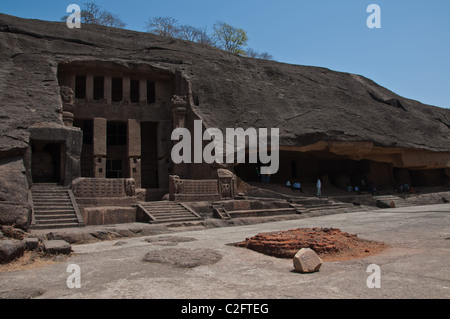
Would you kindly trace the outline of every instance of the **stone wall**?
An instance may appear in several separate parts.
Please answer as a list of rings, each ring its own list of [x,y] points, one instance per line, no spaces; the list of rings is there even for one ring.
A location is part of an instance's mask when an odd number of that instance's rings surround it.
[[[83,209],[83,215],[84,221],[86,225],[105,225],[110,224],[131,223],[136,222],[136,208],[132,207],[118,207],[104,206],[102,207],[88,207]]]

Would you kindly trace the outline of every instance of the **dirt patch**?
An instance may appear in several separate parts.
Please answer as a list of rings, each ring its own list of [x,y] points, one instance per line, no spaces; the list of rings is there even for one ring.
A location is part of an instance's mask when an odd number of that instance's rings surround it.
[[[46,254],[42,252],[30,251],[25,251],[23,256],[12,261],[6,264],[0,264],[0,273],[5,272],[25,270],[34,268],[41,267],[66,261],[66,259],[71,255],[58,255],[54,256]]]
[[[271,256],[282,258],[293,258],[296,253],[302,248],[311,248],[320,256],[323,261],[338,261],[361,258],[380,253],[380,252],[388,247],[385,243],[359,239],[357,235],[344,232],[336,228],[300,228],[286,231],[281,231],[265,233],[261,233],[235,245],[239,247],[244,247]]]

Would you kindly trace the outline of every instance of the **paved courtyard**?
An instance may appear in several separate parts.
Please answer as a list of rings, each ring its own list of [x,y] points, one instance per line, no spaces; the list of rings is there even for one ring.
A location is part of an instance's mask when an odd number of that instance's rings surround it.
[[[0,297],[73,298],[157,298],[198,299],[221,298],[240,299],[279,298],[284,299],[319,298],[450,298],[450,204],[443,204],[331,215],[250,225],[179,231],[155,236],[147,236],[77,245],[73,245],[74,254],[63,262],[26,270],[0,273]],[[262,232],[292,229],[302,227],[335,227],[364,239],[382,241],[391,246],[380,254],[356,260],[324,263],[318,273],[304,274],[293,271],[292,260],[271,257],[243,248],[238,248],[230,245]],[[142,261],[147,253],[172,249],[178,252],[189,249],[194,252],[207,248],[220,257],[220,261],[191,268],[161,263]],[[81,288],[68,288],[67,280],[72,273],[66,271],[70,264],[79,265]],[[380,266],[380,288],[368,288],[367,282],[372,273],[366,270],[371,263]],[[154,238],[153,242],[146,241],[149,237]],[[161,241],[154,241],[158,237],[163,237]]]

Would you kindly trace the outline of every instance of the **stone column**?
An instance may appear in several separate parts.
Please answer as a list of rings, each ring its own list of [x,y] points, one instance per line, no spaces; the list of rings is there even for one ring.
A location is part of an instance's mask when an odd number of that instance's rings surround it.
[[[129,104],[130,102],[130,77],[128,76],[124,76],[123,79],[123,99],[122,99],[124,104]]]
[[[169,188],[169,174],[173,174],[173,171],[171,171],[169,173],[172,142],[170,138],[172,130],[172,121],[159,121],[157,128],[157,150],[158,180],[158,184],[159,188]]]
[[[112,98],[112,80],[111,76],[108,75],[104,77],[104,100],[105,98],[107,105],[111,104]]]
[[[71,88],[73,92],[75,92],[75,88],[76,84],[75,86],[76,80],[76,74],[72,74],[69,79],[69,84],[68,84],[70,88]]]
[[[139,92],[140,96],[139,101],[140,106],[147,106],[147,80],[142,80],[141,78],[140,83]]]
[[[186,124],[187,102],[185,96],[180,96],[174,95],[172,99],[172,107],[173,123],[172,125],[173,129],[180,128],[184,128]],[[187,163],[181,163],[179,164],[174,164],[171,174],[181,176],[179,177],[185,178],[188,171]]]
[[[69,87],[65,86],[61,86],[60,89],[62,103],[63,107],[62,118],[63,121],[65,126],[73,127],[74,113],[74,91]]]
[[[129,169],[129,177],[134,179],[136,188],[141,188],[141,145],[140,124],[137,120],[133,119],[128,119],[128,132],[127,137],[128,155]]]
[[[93,176],[96,178],[106,178],[106,167],[107,145],[107,120],[104,118],[93,118],[93,162],[94,172]]]
[[[186,98],[183,96],[178,96],[174,95],[172,101],[173,126],[174,129],[180,127],[185,127],[185,122],[187,109],[187,105]]]
[[[91,74],[87,74],[86,77],[86,100],[88,101],[92,101],[93,99],[94,76]]]

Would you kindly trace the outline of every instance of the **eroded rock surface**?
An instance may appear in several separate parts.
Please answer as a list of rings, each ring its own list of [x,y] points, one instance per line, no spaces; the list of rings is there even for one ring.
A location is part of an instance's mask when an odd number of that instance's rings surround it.
[[[203,265],[208,265],[213,264],[219,262],[222,258],[221,254],[211,249],[192,249],[170,248],[165,249],[152,251],[146,254],[143,261],[153,263],[158,263],[171,265],[176,267],[185,268],[192,268]]]

